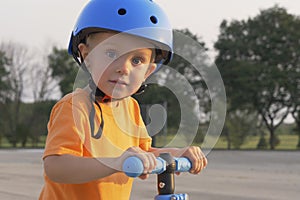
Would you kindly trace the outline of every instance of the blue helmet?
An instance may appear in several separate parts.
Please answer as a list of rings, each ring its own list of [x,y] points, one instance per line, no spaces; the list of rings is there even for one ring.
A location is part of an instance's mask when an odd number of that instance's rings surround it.
[[[156,56],[160,58],[157,60],[158,64],[157,68],[159,68],[161,64],[166,64],[171,60],[173,52],[173,34],[171,25],[166,14],[160,6],[152,0],[90,0],[83,9],[72,32],[70,41],[69,43],[68,52],[75,57],[79,57],[77,45],[82,42],[83,42],[88,34],[96,29],[105,29],[120,32],[125,32],[130,34],[148,39],[154,42],[159,50],[160,54]]]

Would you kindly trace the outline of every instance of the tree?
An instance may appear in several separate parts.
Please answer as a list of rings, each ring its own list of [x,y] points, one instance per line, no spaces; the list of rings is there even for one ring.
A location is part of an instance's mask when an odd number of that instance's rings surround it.
[[[44,112],[45,108],[49,109],[49,103],[45,101],[50,97],[55,87],[55,84],[51,78],[50,70],[44,60],[38,59],[38,53],[33,54],[27,47],[17,43],[9,42],[0,44],[1,53],[0,57],[0,69],[1,79],[0,77],[1,97],[1,124],[2,130],[1,134],[4,134],[13,147],[16,147],[19,141],[24,148],[30,138],[35,143],[37,143],[41,134],[42,126],[46,127],[46,120],[48,117],[48,112]],[[29,101],[32,103],[24,103]]]
[[[32,96],[31,98],[33,102],[41,102],[45,101],[49,99],[55,99],[60,93],[58,84],[52,76],[52,70],[49,66],[48,64],[48,60],[43,54],[42,57],[38,59],[33,63],[29,66],[29,83],[32,87],[31,90]]]
[[[207,87],[206,82],[208,78],[208,72],[203,69],[209,68],[210,64],[206,53],[208,50],[205,43],[203,42],[201,38],[194,34],[188,29],[183,29],[181,30],[175,30],[174,33],[175,38],[174,43],[174,48],[175,54],[173,57],[172,62],[168,65],[184,76],[188,80],[192,87],[193,91],[189,91],[196,94],[199,101],[195,102],[199,104],[200,108],[205,114],[209,113],[210,105],[210,101],[209,92]],[[173,81],[177,79],[177,77],[173,77],[169,72],[167,78]],[[192,39],[192,42],[185,38],[186,37]],[[206,81],[204,78],[205,75]]]
[[[240,149],[240,148],[244,143],[249,135],[255,135],[257,131],[257,115],[254,113],[250,113],[245,110],[241,111],[242,110],[236,110],[228,113],[227,118],[225,122],[225,127],[222,133],[222,135],[226,137],[227,143],[227,149],[231,149],[232,147],[236,149]]]
[[[21,141],[23,148],[27,145],[30,140],[31,142],[31,147],[37,147],[39,142],[40,142],[40,136],[48,134],[47,133],[47,125],[49,118],[51,109],[56,102],[57,101],[51,100],[41,100],[43,101],[38,101],[31,103],[23,103],[21,107],[22,120],[21,120],[23,123],[19,128],[22,133],[26,132],[29,134],[22,134],[20,138],[20,143]]]
[[[7,77],[9,74],[9,72],[7,70],[7,65],[11,64],[10,63],[10,60],[6,57],[5,52],[1,51],[0,52],[0,102],[4,102],[6,94],[5,94],[9,88],[9,86],[8,82]]]
[[[296,130],[298,135],[298,142],[297,147],[300,148],[300,38],[300,17],[298,16],[299,17],[294,17],[294,21],[290,22],[291,30],[290,37],[287,38],[287,41],[290,45],[290,57],[289,55],[290,62],[288,66],[286,67],[287,75],[287,81],[288,79],[286,86],[288,89],[290,95],[291,107],[291,114],[294,119],[297,126]]]
[[[299,31],[299,26],[297,27],[295,23],[298,19],[294,16],[290,14],[283,8],[276,6],[262,11],[255,17],[239,21],[235,20],[229,23],[225,20],[220,24],[220,33],[218,40],[215,44],[215,48],[219,51],[216,61],[224,80],[231,107],[230,110],[237,110],[252,109],[259,114],[270,133],[270,148],[274,150],[276,141],[275,132],[276,128],[281,124],[288,114],[291,103],[290,100],[290,93],[288,90],[288,81],[287,71],[292,67],[296,65],[295,58],[299,49],[299,37],[297,38],[295,33]]]
[[[9,59],[6,57],[4,52],[0,51],[0,110],[2,111],[0,115],[0,127],[4,127],[5,127],[5,125],[4,121],[5,115],[3,111],[5,106],[4,104],[5,100],[5,96],[7,91],[9,88],[9,86],[7,82],[8,71],[6,69],[6,65],[10,64],[9,63]],[[0,144],[1,146],[3,135],[4,135],[3,130],[3,128],[2,129],[0,133]]]
[[[5,92],[4,101],[5,105],[1,113],[5,113],[5,122],[7,130],[6,131],[6,135],[10,143],[11,143],[15,148],[19,139],[20,133],[18,127],[22,126],[21,117],[21,109],[22,97],[24,94],[24,90],[27,86],[26,84],[27,78],[26,73],[29,68],[30,62],[30,55],[28,49],[24,46],[20,44],[10,42],[8,43],[2,43],[0,47],[0,51],[5,52],[5,54],[10,61],[6,68],[9,73],[7,77],[7,82],[9,86],[9,90]]]
[[[139,101],[138,102],[141,104],[141,110],[143,118],[147,126],[150,125],[146,123],[148,123],[146,115],[150,115],[151,114],[146,112],[148,111],[144,109],[142,109],[144,105],[150,106],[151,105],[158,104],[163,105],[163,104],[167,105],[166,108],[167,120],[166,122],[162,122],[158,125],[162,127],[153,127],[150,131],[148,126],[148,131],[150,135],[153,139],[153,145],[156,145],[156,136],[160,135],[164,133],[164,128],[166,128],[170,133],[174,132],[179,128],[180,120],[180,112],[178,112],[180,109],[178,102],[175,95],[168,89],[164,87],[154,84],[149,84],[144,93],[137,95],[132,96]],[[160,119],[155,119],[151,118],[150,120],[162,120],[163,116],[159,116]],[[152,131],[155,130],[155,132]],[[156,116],[151,116],[154,117]],[[166,126],[168,127],[163,127]]]
[[[50,67],[52,71],[52,77],[56,79],[59,83],[60,89],[63,95],[73,91],[73,88],[75,80],[78,70],[77,63],[73,60],[72,56],[69,55],[67,50],[65,49],[59,49],[55,46],[48,57],[49,68]]]
[[[200,36],[193,33],[188,29],[183,29],[181,30],[174,30],[174,53],[173,59],[169,66],[184,77],[181,79],[177,74],[173,75],[167,72],[167,79],[175,85],[176,83],[176,90],[185,96],[187,100],[178,99],[182,113],[178,113],[181,118],[180,122],[187,142],[191,141],[191,140],[198,143],[203,141],[205,132],[207,132],[208,126],[212,115],[211,106],[211,96],[213,92],[208,90],[209,74],[207,70],[210,66],[209,60],[207,54],[208,49]],[[193,129],[196,125],[198,130]]]
[[[297,65],[290,71],[289,80],[290,80],[289,89],[291,96],[291,112],[293,119],[294,119],[297,126],[296,129],[296,131],[298,135],[298,141],[297,148],[300,148],[300,60],[299,60]],[[300,57],[300,52],[299,55],[298,57]]]
[[[194,65],[196,63],[204,68],[208,66],[208,56],[204,53],[208,50],[205,45],[198,36],[194,34],[187,29],[181,30],[174,30],[174,55],[172,61],[167,66],[163,66],[158,73],[151,77],[149,82],[158,83],[161,85],[151,85],[144,94],[136,97],[141,104],[150,104],[167,102],[167,123],[169,132],[178,133],[184,137],[185,137],[186,141],[181,141],[182,143],[191,143],[194,138],[199,142],[203,140],[203,136],[201,136],[200,129],[195,130],[195,125],[199,126],[200,117],[205,116],[209,109],[210,99],[208,90],[205,81],[202,76],[206,74],[200,74],[199,69],[197,70]],[[210,117],[200,119],[202,123],[206,123]],[[197,135],[194,134],[198,131]]]

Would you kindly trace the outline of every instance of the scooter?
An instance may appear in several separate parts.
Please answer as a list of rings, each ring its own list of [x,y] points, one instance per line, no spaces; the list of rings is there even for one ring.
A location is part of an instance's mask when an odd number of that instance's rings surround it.
[[[152,171],[151,174],[157,174],[157,183],[158,195],[155,196],[154,200],[189,200],[188,195],[184,193],[180,194],[174,194],[175,188],[175,180],[174,176],[175,172],[187,172],[191,170],[192,165],[190,161],[185,157],[181,157],[177,158],[172,156],[168,153],[161,153],[157,159],[157,164],[155,170]],[[135,178],[142,174],[144,170],[142,161],[136,157],[129,157],[124,161],[123,166],[123,170],[127,176]]]

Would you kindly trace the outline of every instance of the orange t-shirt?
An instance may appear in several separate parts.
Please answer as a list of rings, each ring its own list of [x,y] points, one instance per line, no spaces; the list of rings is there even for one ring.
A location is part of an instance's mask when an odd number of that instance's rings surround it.
[[[98,139],[92,137],[89,119],[89,115],[91,108],[91,103],[87,92],[82,89],[77,89],[76,91],[64,97],[56,104],[52,110],[48,126],[48,133],[45,150],[43,158],[52,155],[56,155],[69,154],[84,157],[116,157],[121,155],[127,148],[134,146],[138,146],[147,152],[151,145],[151,139],[148,134],[140,114],[138,103],[131,96],[120,101],[118,107],[111,107],[107,104],[101,103],[100,104],[102,110],[104,125],[102,136]],[[95,200],[129,200],[133,179],[128,177],[123,173],[120,172],[101,179],[81,184],[63,184],[54,182],[49,179],[46,174],[44,176],[45,180],[45,184],[40,195],[40,200],[80,200],[84,199]],[[101,123],[100,111],[94,103],[96,112],[94,122],[95,126],[95,135]]]

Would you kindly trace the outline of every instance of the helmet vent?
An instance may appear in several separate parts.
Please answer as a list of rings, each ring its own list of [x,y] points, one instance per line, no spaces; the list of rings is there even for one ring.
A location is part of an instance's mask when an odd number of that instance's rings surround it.
[[[154,16],[151,16],[150,19],[153,24],[157,24],[158,23],[158,19]]]
[[[118,14],[121,15],[125,15],[127,11],[125,10],[127,9],[121,8],[118,10]]]

